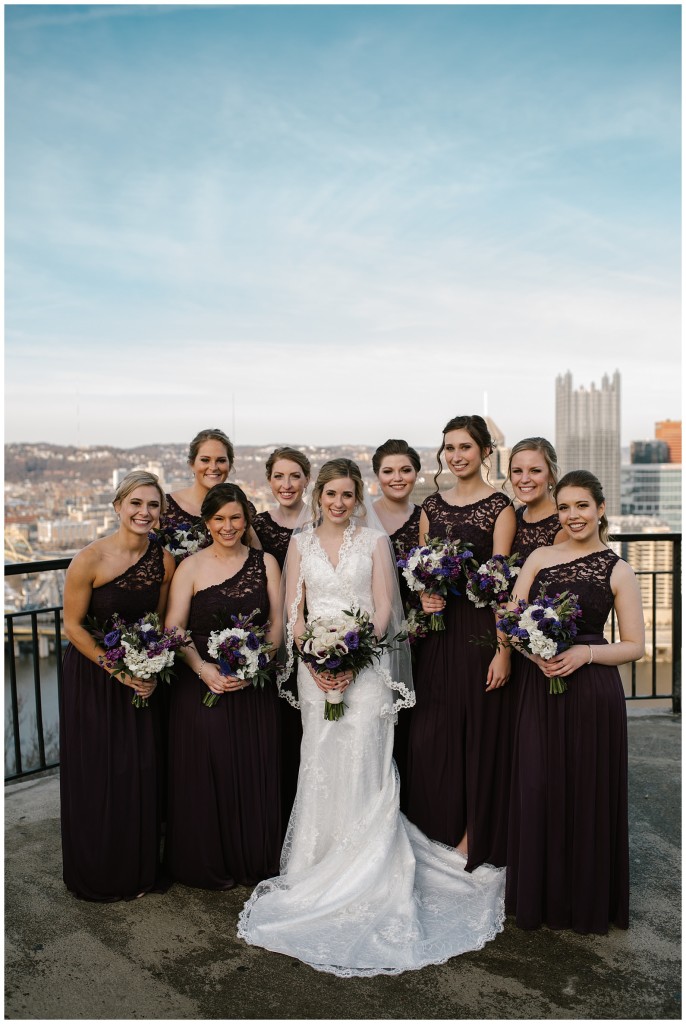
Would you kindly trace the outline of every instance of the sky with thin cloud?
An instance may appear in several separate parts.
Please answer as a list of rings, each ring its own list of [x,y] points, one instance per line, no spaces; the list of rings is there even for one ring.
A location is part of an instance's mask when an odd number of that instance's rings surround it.
[[[554,437],[554,378],[569,369],[580,386],[621,370],[623,442],[652,436],[655,420],[680,417],[680,7],[676,5],[141,6],[5,5],[6,440],[122,445],[186,440],[204,426],[221,426],[240,443],[378,444],[390,435],[432,446],[450,416],[487,410],[511,443],[532,433]]]

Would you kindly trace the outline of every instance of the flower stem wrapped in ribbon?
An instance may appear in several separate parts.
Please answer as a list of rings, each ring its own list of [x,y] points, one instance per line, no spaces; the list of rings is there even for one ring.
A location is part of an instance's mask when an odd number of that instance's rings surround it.
[[[497,553],[477,567],[476,560],[472,561],[473,569],[465,568],[467,578],[466,589],[467,598],[478,608],[490,607],[496,610],[500,609],[509,601],[511,592],[516,578],[520,571],[520,560],[517,554],[508,557]]]
[[[448,593],[460,596],[457,585],[459,581],[464,579],[466,561],[473,559],[473,553],[460,540],[444,540],[437,538],[427,538],[424,545],[413,548],[407,557],[397,562],[409,587],[413,591],[446,597]],[[429,629],[433,631],[445,631],[445,625],[442,611],[431,614],[429,621]]]
[[[189,632],[163,628],[157,613],[149,613],[133,623],[127,623],[116,612],[103,629],[93,620],[87,620],[86,628],[105,648],[105,655],[99,658],[102,665],[113,674],[125,672],[136,678],[148,679],[154,675],[169,684],[176,650],[191,643]],[[131,703],[138,708],[148,707],[148,699],[134,694]]]
[[[553,597],[547,597],[545,586],[537,599],[532,602],[520,600],[516,608],[505,612],[498,621],[497,629],[508,637],[514,646],[532,655],[538,655],[545,660],[549,660],[571,647],[578,630],[576,620],[582,615],[577,596],[567,590]],[[559,695],[567,690],[566,679],[554,676],[550,680],[549,693]]]
[[[253,685],[262,687],[269,678],[268,665],[270,655],[273,649],[271,644],[266,638],[267,624],[260,626],[254,624],[254,617],[259,614],[259,609],[255,609],[247,616],[239,614],[230,616],[231,626],[211,632],[208,641],[208,654],[217,661],[222,674],[250,681]],[[208,707],[212,707],[219,701],[221,694],[214,693],[208,689],[203,698],[203,704]]]
[[[391,648],[394,642],[405,639],[407,634],[399,634],[389,643],[386,633],[378,639],[369,614],[358,609],[342,610],[339,615],[313,618],[308,621],[305,631],[300,638],[298,656],[318,673],[325,671],[334,674],[352,671],[354,679],[362,670],[381,658],[384,650]],[[342,691],[332,690],[327,693],[324,710],[324,718],[329,721],[336,721],[344,715],[346,706]]]

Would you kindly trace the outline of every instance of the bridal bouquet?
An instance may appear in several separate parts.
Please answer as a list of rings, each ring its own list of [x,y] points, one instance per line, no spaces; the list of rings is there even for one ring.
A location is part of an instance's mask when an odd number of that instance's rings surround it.
[[[333,673],[351,670],[354,678],[375,660],[380,660],[383,651],[391,647],[393,643],[387,642],[385,633],[379,640],[376,635],[369,614],[358,609],[343,610],[338,616],[323,616],[310,619],[300,639],[299,657],[317,672],[327,671]],[[327,693],[323,717],[328,721],[336,721],[344,715],[346,706],[343,699],[343,691],[332,690]],[[399,634],[393,641],[404,639],[405,634]]]
[[[429,617],[420,609],[412,607],[408,610],[405,622],[405,627],[410,645],[414,646],[422,639],[428,636],[430,630],[429,623]]]
[[[520,571],[519,558],[517,554],[508,557],[497,554],[473,570],[466,570],[467,579],[466,592],[468,599],[474,603],[477,608],[490,607],[494,609],[500,608],[508,602],[514,582]]]
[[[202,524],[195,525],[183,523],[176,527],[169,526],[157,529],[152,534],[159,543],[171,553],[177,564],[185,558],[209,545],[211,539]]]
[[[133,623],[126,623],[116,612],[109,621],[109,630],[101,629],[94,620],[90,620],[88,626],[90,633],[105,646],[105,655],[100,657],[100,663],[111,672],[117,673],[124,671],[138,679],[147,679],[156,674],[163,681],[169,683],[176,650],[190,644],[189,632],[163,628],[157,613],[149,613]],[[137,708],[148,707],[148,700],[134,693],[132,704]]]
[[[516,609],[504,612],[496,627],[509,637],[514,646],[530,654],[538,655],[547,661],[569,648],[578,631],[576,620],[582,615],[577,596],[566,590],[553,598],[547,596],[543,587],[539,597],[531,603],[520,600]],[[567,690],[566,679],[551,676],[549,694],[561,694]]]
[[[239,614],[229,616],[232,626],[211,632],[208,641],[208,654],[217,661],[223,675],[230,675],[263,687],[269,676],[267,669],[272,646],[266,639],[267,624],[261,627],[254,624],[253,619],[259,613],[259,609],[255,609],[247,616]],[[219,701],[221,694],[214,693],[208,689],[203,698],[203,704],[208,707],[212,707]]]
[[[458,596],[457,582],[464,577],[464,563],[473,557],[473,553],[459,540],[444,540],[437,538],[428,538],[423,546],[413,547],[406,559],[399,559],[397,564],[403,571],[403,575],[409,587],[413,591],[439,595],[445,597],[449,592]],[[431,614],[429,621],[429,629],[435,631],[445,631],[443,611]]]

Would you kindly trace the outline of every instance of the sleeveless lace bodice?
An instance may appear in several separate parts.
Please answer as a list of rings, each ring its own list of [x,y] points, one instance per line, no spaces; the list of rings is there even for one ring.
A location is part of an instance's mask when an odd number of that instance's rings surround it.
[[[528,599],[533,599],[539,596],[541,590],[545,585],[547,596],[553,596],[567,590],[577,595],[582,611],[582,616],[577,622],[578,635],[601,634],[614,602],[610,581],[611,573],[620,557],[608,549],[593,552],[572,561],[546,567],[539,571],[533,580]]]
[[[523,517],[526,506],[520,506],[516,511],[517,526],[512,546],[512,553],[519,555],[522,564],[531,553],[538,548],[552,545],[561,527],[558,515],[554,514],[534,523],[526,522]]]
[[[230,625],[229,616],[233,614],[247,615],[258,609],[259,613],[254,620],[255,625],[263,625],[268,621],[269,609],[264,552],[251,548],[245,562],[235,575],[221,583],[200,590],[192,598],[190,609],[188,627],[197,646],[199,642],[206,656],[206,639],[211,631],[224,628]]]
[[[390,535],[390,539],[397,559],[407,557],[409,551],[419,543],[419,523],[421,511],[420,506],[414,506],[412,513],[406,522],[397,530]]]
[[[372,589],[372,555],[379,538],[383,536],[380,532],[364,527],[357,527],[353,533],[347,531],[340,549],[338,563],[335,569],[314,530],[297,536],[297,542],[301,557],[301,573],[307,582],[307,600],[308,618],[335,614],[354,605],[372,614],[374,608]]]
[[[486,561],[493,553],[493,533],[496,520],[503,510],[511,503],[509,498],[501,492],[495,492],[482,499],[466,506],[455,506],[450,504],[439,494],[433,494],[426,498],[422,507],[429,521],[429,537],[463,541],[470,547],[479,563]]]
[[[93,589],[88,611],[88,615],[101,624],[110,619],[114,613],[118,613],[126,622],[134,622],[147,613],[156,610],[164,577],[164,559],[162,546],[151,541],[142,557],[132,566],[113,580]]]
[[[265,551],[273,555],[277,560],[281,569],[283,569],[289,542],[293,531],[289,528],[277,524],[267,511],[255,515],[253,522],[254,529]]]

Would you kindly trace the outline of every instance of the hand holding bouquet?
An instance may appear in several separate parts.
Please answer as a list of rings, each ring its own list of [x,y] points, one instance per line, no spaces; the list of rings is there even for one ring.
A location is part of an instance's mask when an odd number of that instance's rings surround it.
[[[493,556],[473,570],[466,569],[467,580],[466,593],[468,598],[477,608],[490,607],[496,610],[503,607],[508,601],[516,578],[520,571],[519,556],[516,554],[509,557],[497,554]]]
[[[310,619],[304,632],[299,639],[299,657],[317,673],[327,671],[333,674],[352,672],[353,680],[363,669],[381,658],[382,652],[393,645],[386,640],[386,633],[379,639],[376,635],[369,614],[358,609],[343,610],[338,616],[324,616]],[[344,715],[345,707],[342,690],[328,690],[323,716],[329,721],[336,721]],[[399,634],[393,641],[404,639],[404,634]]]
[[[531,603],[520,600],[516,609],[505,612],[498,622],[497,629],[509,637],[514,646],[532,655],[537,655],[547,661],[568,649],[577,633],[576,619],[582,615],[577,596],[566,590],[553,598],[547,596],[543,587],[539,597]],[[550,679],[549,694],[560,694],[566,691],[567,684],[565,679],[553,675]]]
[[[232,626],[210,632],[208,647],[208,654],[218,662],[221,673],[226,676],[233,676],[242,680],[249,680],[255,686],[262,686],[269,677],[267,670],[272,644],[265,638],[268,625],[258,626],[253,623],[254,617],[259,613],[259,609],[255,609],[250,615],[230,615]],[[208,707],[213,707],[222,695],[208,690],[203,697],[203,704]]]
[[[425,591],[429,594],[445,597],[448,592],[458,595],[457,583],[464,575],[464,562],[473,558],[473,553],[459,540],[442,540],[438,538],[427,538],[424,545],[413,548],[405,559],[398,560],[398,566],[402,568],[404,577],[410,589],[417,592]],[[429,629],[435,631],[444,631],[443,611],[432,613],[429,620]]]
[[[163,682],[169,682],[176,650],[191,643],[188,632],[162,628],[158,613],[149,613],[133,623],[126,623],[116,612],[109,621],[109,630],[102,629],[94,622],[90,622],[88,627],[93,636],[102,642],[105,648],[105,655],[100,657],[101,664],[114,675],[124,671],[135,678],[145,680],[157,675]],[[138,708],[148,706],[148,699],[135,693],[131,703]]]

